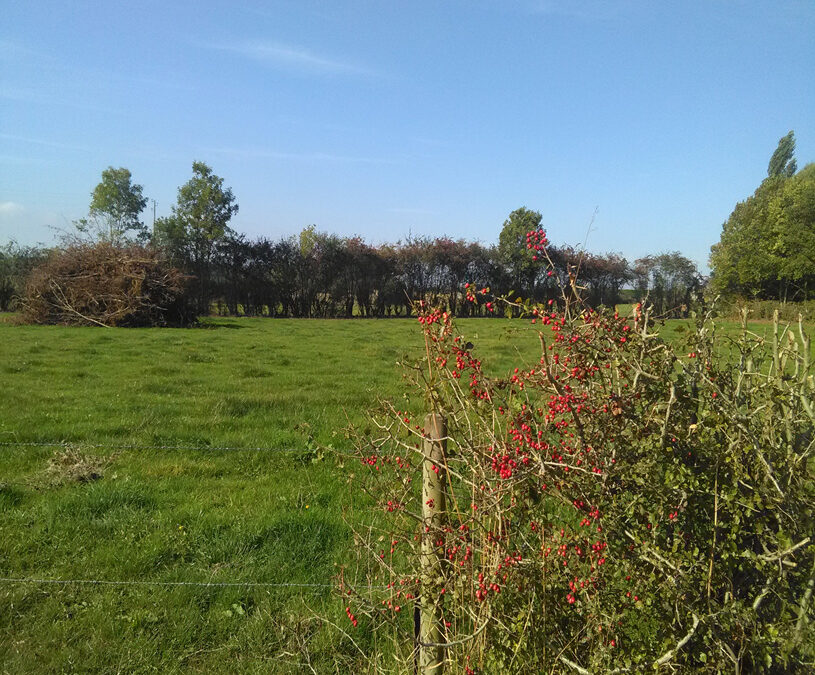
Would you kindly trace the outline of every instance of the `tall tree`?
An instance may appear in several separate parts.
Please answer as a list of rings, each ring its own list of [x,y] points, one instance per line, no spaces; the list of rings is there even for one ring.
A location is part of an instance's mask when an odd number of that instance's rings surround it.
[[[499,237],[498,251],[500,260],[506,267],[516,291],[529,295],[534,294],[534,281],[540,266],[535,264],[527,253],[526,248],[526,234],[541,227],[542,215],[538,212],[522,207],[512,212],[503,224]]]
[[[723,225],[720,241],[711,248],[711,289],[716,293],[766,299],[787,299],[806,296],[811,285],[808,281],[815,270],[815,259],[811,258],[807,244],[812,223],[800,229],[800,217],[787,218],[785,214],[792,204],[808,199],[810,184],[806,177],[797,182],[795,189],[787,189],[785,185],[796,177],[797,164],[794,157],[795,143],[794,131],[790,131],[779,142],[769,161],[768,176],[748,199],[739,203]]]
[[[184,263],[197,278],[199,312],[208,313],[211,299],[213,258],[218,244],[234,232],[227,225],[239,208],[231,189],[224,187],[224,179],[216,175],[206,163],[197,161],[192,164],[193,177],[178,190],[177,203],[172,210],[172,216],[156,222],[156,240]]]
[[[793,300],[809,298],[815,290],[815,164],[810,164],[790,178],[779,176],[765,179],[752,196],[738,204],[724,225],[720,241],[712,247],[710,262],[712,271],[711,288],[718,293],[765,299]]]
[[[766,299],[778,297],[777,272],[779,265],[776,254],[775,241],[769,217],[769,206],[783,186],[783,178],[766,178],[752,196],[737,205],[723,226],[720,241],[711,248],[710,264],[712,272],[711,287],[714,293]]]
[[[131,172],[125,167],[115,168],[111,166],[102,172],[102,181],[93,189],[89,212],[90,218],[81,220],[76,223],[79,230],[117,245],[128,238],[130,233],[143,240],[147,238],[146,228],[139,218],[148,201],[143,195],[143,187],[132,182]]]
[[[796,141],[792,129],[788,134],[779,140],[777,147],[770,159],[768,167],[768,177],[791,177],[796,173],[797,167],[797,163],[794,154]]]
[[[780,263],[777,275],[781,283],[782,298],[809,298],[815,289],[815,164],[811,163],[800,170],[795,176],[785,181],[781,189],[769,206],[769,221],[774,234],[775,242],[774,251]]]

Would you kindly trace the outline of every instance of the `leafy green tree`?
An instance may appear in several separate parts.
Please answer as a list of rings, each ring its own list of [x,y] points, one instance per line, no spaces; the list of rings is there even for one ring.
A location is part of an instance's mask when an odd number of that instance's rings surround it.
[[[790,131],[787,135],[780,139],[777,147],[770,160],[768,167],[768,177],[775,177],[780,176],[787,177],[791,177],[796,173],[797,167],[797,163],[794,157],[795,145],[795,140],[794,131]]]
[[[808,298],[815,287],[815,164],[810,163],[793,177],[786,181],[768,206],[768,219],[775,241],[773,251],[779,265],[777,276],[782,283],[785,295],[790,294],[795,297]]]
[[[780,141],[769,163],[768,176],[750,197],[737,205],[723,226],[720,241],[711,248],[711,290],[717,294],[764,299],[794,300],[807,298],[815,288],[815,221],[813,217],[813,202],[815,195],[812,164],[796,174],[797,164],[793,156],[795,145],[794,133],[790,132]]]
[[[302,229],[299,235],[299,244],[301,256],[309,256],[317,246],[319,235],[316,229],[316,225],[312,224]]]
[[[712,272],[712,290],[716,293],[746,297],[768,298],[777,297],[776,279],[779,266],[774,245],[774,233],[769,221],[769,204],[783,186],[783,177],[767,178],[748,199],[737,204],[727,221],[723,225],[720,241],[711,248],[710,264]]]
[[[808,298],[815,289],[815,164],[809,164],[791,178],[778,177],[766,179],[751,197],[738,204],[724,225],[720,242],[712,247],[710,262],[712,271],[711,288],[716,293],[763,299],[795,300]]]
[[[539,212],[530,210],[524,206],[512,212],[503,224],[499,237],[498,252],[500,261],[506,266],[515,290],[527,295],[533,294],[534,288],[534,281],[540,266],[535,264],[526,251],[526,234],[532,230],[536,230],[541,226],[542,216]]]
[[[212,268],[218,244],[233,233],[228,224],[239,208],[231,188],[224,188],[224,179],[216,175],[206,163],[197,161],[192,164],[193,177],[178,190],[177,203],[173,208],[171,217],[157,220],[155,236],[156,242],[170,252],[177,261],[183,264],[197,277],[198,310],[203,313],[208,313],[212,290]]]
[[[139,216],[146,206],[147,200],[143,195],[143,187],[132,182],[131,172],[125,167],[115,168],[111,166],[102,172],[102,180],[93,190],[89,213],[89,218],[80,220],[76,223],[79,230],[97,239],[107,241],[113,244],[122,244],[132,232],[138,239],[144,240],[148,237],[144,223],[140,221]]]

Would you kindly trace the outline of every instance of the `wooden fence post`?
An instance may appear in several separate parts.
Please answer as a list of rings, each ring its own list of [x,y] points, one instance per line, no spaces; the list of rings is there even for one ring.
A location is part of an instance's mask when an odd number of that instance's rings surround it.
[[[435,539],[441,535],[446,519],[445,488],[446,475],[445,460],[447,428],[445,417],[436,413],[429,413],[424,420],[425,438],[423,445],[423,476],[422,505],[423,527],[421,566],[422,570],[421,587],[421,606],[419,640],[419,662],[421,675],[441,675],[445,658],[444,648],[437,645],[445,641],[442,629],[441,560],[442,553],[435,544]]]

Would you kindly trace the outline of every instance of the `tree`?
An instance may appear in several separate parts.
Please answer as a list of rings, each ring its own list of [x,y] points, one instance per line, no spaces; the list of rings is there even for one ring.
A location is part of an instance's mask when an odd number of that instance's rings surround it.
[[[117,169],[111,166],[102,172],[102,181],[93,189],[89,212],[89,218],[78,221],[77,226],[79,230],[93,235],[97,238],[118,245],[128,238],[128,233],[135,233],[137,239],[145,240],[147,236],[145,225],[139,220],[139,216],[146,206],[147,200],[143,195],[143,187],[132,182],[131,172],[127,168],[121,167]]]
[[[367,244],[360,237],[351,237],[346,243],[350,263],[348,272],[351,284],[353,287],[357,305],[361,314],[365,316],[372,316],[374,309],[374,295],[383,288],[386,280],[386,266],[376,250]]]
[[[752,196],[737,205],[723,226],[720,241],[711,248],[710,264],[712,272],[712,290],[718,294],[763,298],[779,297],[776,280],[779,263],[775,256],[773,231],[769,224],[769,205],[783,185],[783,177],[766,178]]]
[[[808,298],[811,291],[815,289],[815,164],[810,163],[794,176],[783,183],[783,187],[769,205],[768,218],[775,240],[774,252],[779,262],[778,277],[785,285],[784,291],[795,297]]]
[[[751,197],[738,204],[724,225],[720,241],[711,250],[712,288],[716,293],[763,299],[795,300],[808,298],[815,285],[815,164],[809,164],[791,178],[778,177],[766,179]]]
[[[795,145],[795,140],[794,131],[790,131],[788,134],[779,140],[778,145],[770,160],[768,167],[768,177],[778,177],[776,176],[790,177],[794,175],[797,169],[797,163],[794,157]]]
[[[512,212],[504,223],[499,238],[498,251],[501,262],[507,267],[516,291],[529,295],[533,294],[535,277],[540,266],[535,264],[527,254],[526,247],[526,236],[528,232],[539,229],[542,221],[542,216],[539,212],[530,210],[524,206]]]
[[[595,307],[601,305],[612,306],[619,302],[619,292],[624,283],[630,280],[632,276],[627,260],[620,254],[610,253],[603,255],[585,253],[578,257],[578,286],[583,289],[582,296],[589,305]]]
[[[434,279],[435,292],[442,296],[446,294],[448,310],[453,314],[457,314],[459,297],[462,291],[463,284],[468,280],[471,261],[477,256],[477,244],[471,243],[461,240],[454,241],[448,237],[440,237],[429,243],[428,258]]]
[[[211,168],[204,162],[197,161],[192,164],[193,177],[178,190],[177,203],[172,210],[172,216],[156,221],[156,242],[163,246],[176,258],[196,275],[197,279],[199,311],[206,313],[209,309],[213,260],[217,245],[234,232],[227,225],[239,208],[231,189],[224,187],[224,179],[214,174]]]
[[[780,140],[769,164],[768,176],[750,197],[737,205],[723,226],[720,241],[711,248],[710,264],[712,269],[711,288],[717,294],[765,299],[805,299],[815,287],[815,240],[813,233],[813,201],[815,197],[815,170],[809,165],[796,174],[797,163],[793,156],[795,144],[793,131]]]
[[[678,252],[670,252],[635,260],[634,274],[638,289],[642,295],[647,294],[649,303],[653,305],[657,315],[664,317],[685,317],[693,299],[693,295],[703,284],[695,263]]]

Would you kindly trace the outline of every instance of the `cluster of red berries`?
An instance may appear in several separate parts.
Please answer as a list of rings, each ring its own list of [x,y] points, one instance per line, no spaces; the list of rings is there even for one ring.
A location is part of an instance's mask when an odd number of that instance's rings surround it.
[[[544,250],[549,243],[544,230],[539,228],[526,233],[526,249],[532,251],[533,251],[532,260],[536,262],[539,258],[539,253]]]
[[[450,323],[450,318],[448,313],[439,309],[435,309],[430,312],[421,314],[418,317],[418,322],[426,326],[426,327],[436,323],[447,325]]]
[[[477,300],[476,294],[485,295],[489,292],[489,287],[482,287],[479,291],[469,282],[464,283],[465,297],[468,302],[475,303]],[[494,304],[490,302],[491,303],[487,303],[488,308]]]

